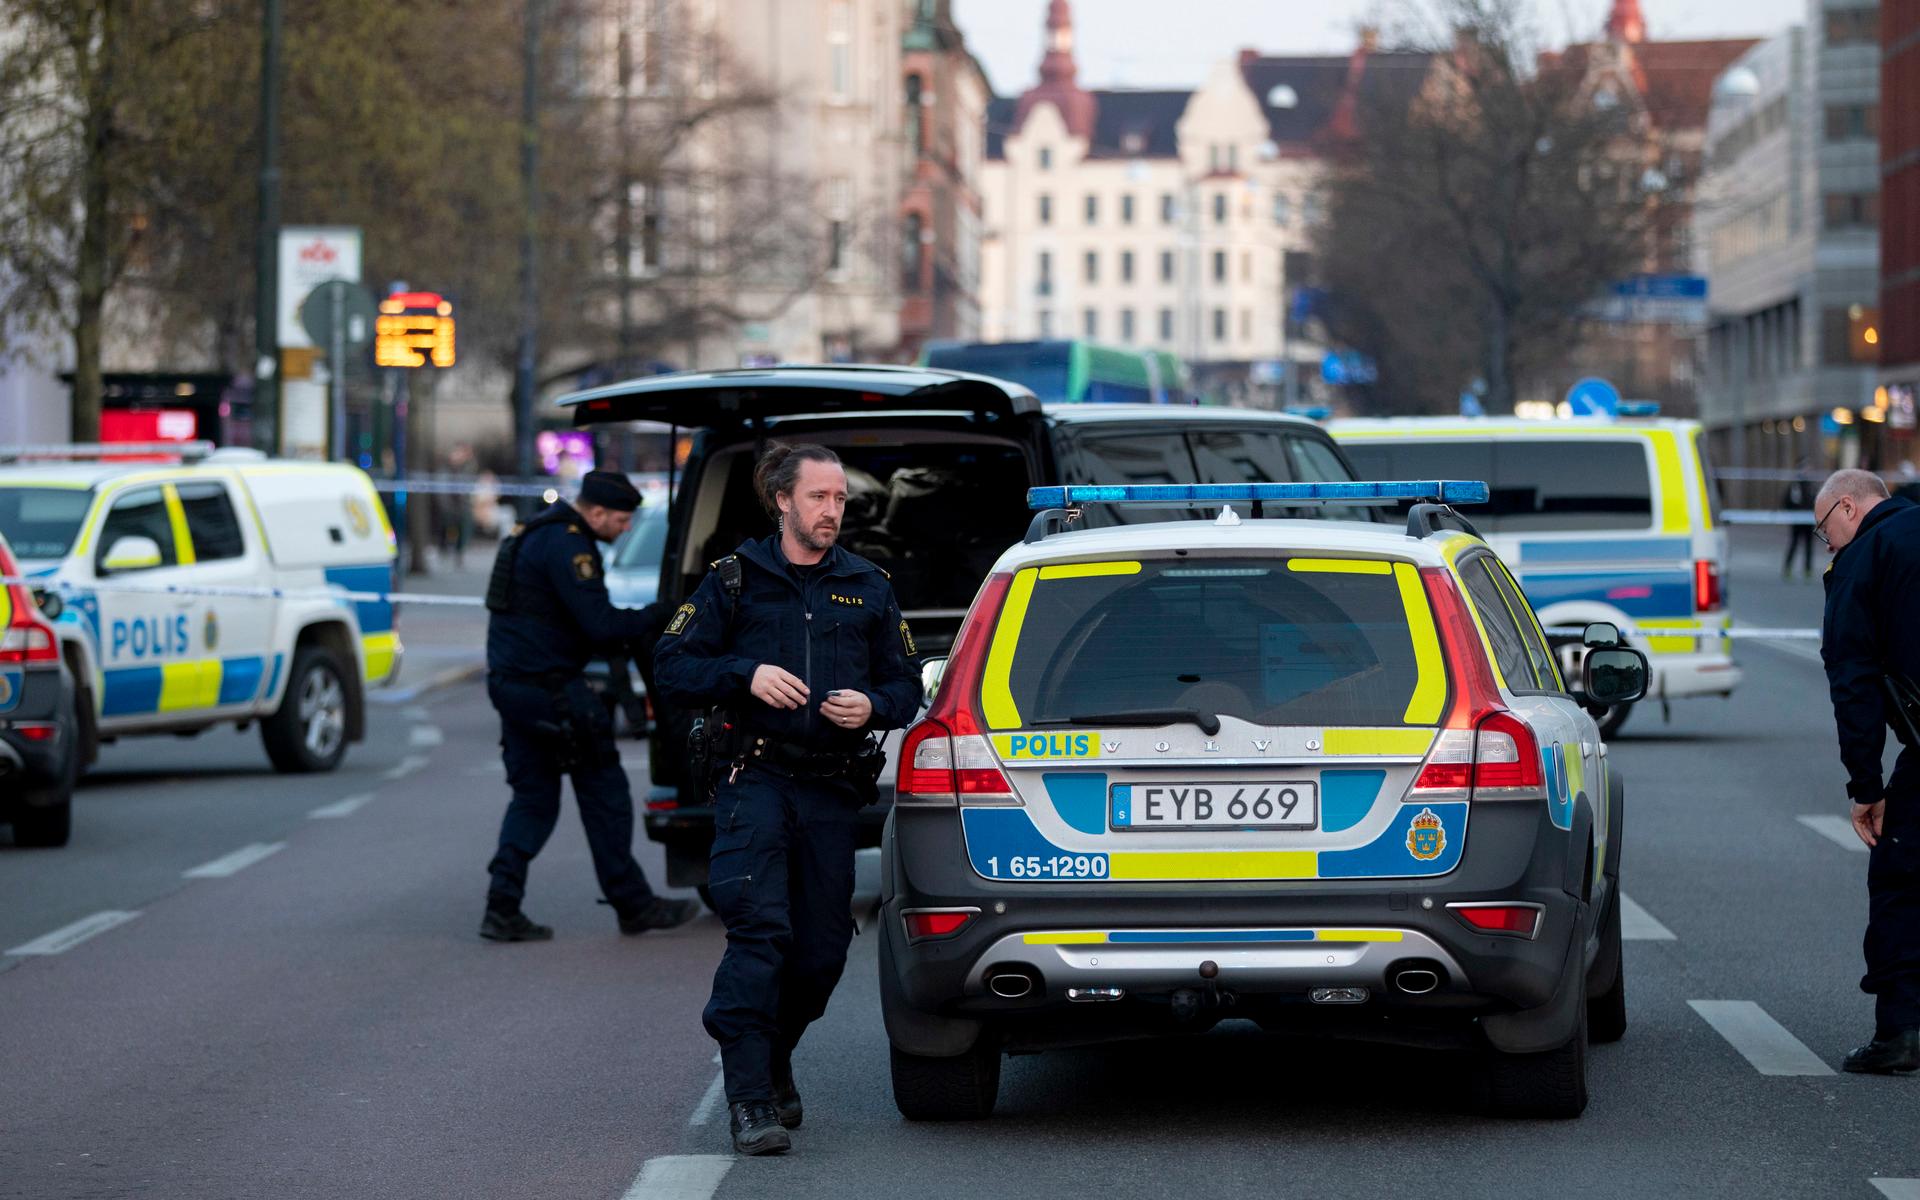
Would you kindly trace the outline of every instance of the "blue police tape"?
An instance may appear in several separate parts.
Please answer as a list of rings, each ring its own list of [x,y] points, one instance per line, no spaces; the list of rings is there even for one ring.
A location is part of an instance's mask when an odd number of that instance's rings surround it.
[[[1623,634],[1647,638],[1688,638],[1696,640],[1726,638],[1736,640],[1821,640],[1821,630],[1814,628],[1799,628],[1733,627],[1725,629],[1682,629],[1668,628],[1646,629],[1630,626],[1620,627]],[[1551,636],[1581,636],[1585,630],[1585,626],[1546,626],[1544,632]]]
[[[121,583],[98,583],[80,584],[60,579],[7,576],[0,578],[0,585],[19,585],[66,594],[86,594],[109,592],[156,595],[295,600],[325,600],[362,603],[386,602],[434,606],[480,608],[486,604],[483,597],[376,591],[360,591],[341,588],[289,588]]]

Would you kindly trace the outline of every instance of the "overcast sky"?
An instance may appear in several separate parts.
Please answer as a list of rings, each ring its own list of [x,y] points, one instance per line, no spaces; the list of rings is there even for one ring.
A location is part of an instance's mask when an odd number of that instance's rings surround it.
[[[1194,87],[1211,65],[1247,46],[1268,52],[1343,53],[1353,49],[1356,27],[1370,19],[1387,26],[1404,19],[1417,0],[1074,0],[1077,58],[1084,86]],[[1047,0],[952,0],[956,19],[999,94],[1015,95],[1036,80]],[[1639,0],[1652,37],[1676,39],[1727,36],[1767,36],[1804,19],[1810,0]],[[1529,0],[1540,37],[1553,45],[1592,37],[1603,26],[1612,0]]]

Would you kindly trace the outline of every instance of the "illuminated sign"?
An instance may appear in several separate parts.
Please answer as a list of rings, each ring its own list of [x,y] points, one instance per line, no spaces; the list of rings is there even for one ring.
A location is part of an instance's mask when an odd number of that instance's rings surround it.
[[[427,292],[401,292],[389,296],[381,302],[375,329],[375,361],[377,366],[413,369],[428,366],[446,368],[456,364],[455,326],[452,304],[438,294]]]

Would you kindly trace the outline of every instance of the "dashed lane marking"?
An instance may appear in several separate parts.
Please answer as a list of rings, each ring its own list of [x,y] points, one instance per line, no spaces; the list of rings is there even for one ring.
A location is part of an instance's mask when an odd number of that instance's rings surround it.
[[[433,748],[441,746],[444,742],[444,736],[441,730],[437,727],[429,725],[415,725],[410,732],[410,745],[415,748]]]
[[[1833,1070],[1798,1039],[1754,1002],[1690,1000],[1689,1004],[1699,1016],[1726,1039],[1760,1074],[1772,1076],[1824,1076],[1834,1074]]]
[[[1799,823],[1850,851],[1867,854],[1870,850],[1860,839],[1849,820],[1836,815],[1823,814],[1819,815],[1803,815],[1796,818]]]
[[[1868,1181],[1887,1200],[1920,1200],[1920,1178],[1893,1179],[1889,1178],[1873,1178]]]
[[[99,934],[132,920],[140,914],[135,911],[108,910],[93,914],[5,952],[8,956],[43,956],[60,954]]]
[[[1672,932],[1623,892],[1620,897],[1621,909],[1622,939],[1627,940],[1671,941],[1676,939]]]
[[[669,1155],[649,1160],[622,1200],[710,1200],[735,1161],[731,1155]]]
[[[346,798],[334,803],[315,808],[308,813],[309,819],[335,819],[349,816],[368,803],[374,798],[372,794],[363,794]]]
[[[717,1073],[689,1120],[689,1127],[697,1127],[709,1123],[722,1107],[724,1095],[724,1072]]]
[[[219,858],[183,872],[184,878],[222,878],[229,877],[259,862],[285,848],[285,841],[270,844],[258,843],[248,845]]]
[[[417,755],[410,755],[382,774],[382,779],[390,782],[402,779],[425,766],[429,761],[425,756]]]

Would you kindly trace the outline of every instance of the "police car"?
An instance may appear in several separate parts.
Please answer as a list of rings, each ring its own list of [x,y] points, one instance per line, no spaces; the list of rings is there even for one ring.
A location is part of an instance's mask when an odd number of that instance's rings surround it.
[[[88,461],[85,455],[125,453],[122,447],[74,448],[63,453],[82,460],[0,465],[0,525],[27,574],[65,602],[55,626],[63,656],[77,682],[86,763],[99,743],[134,734],[198,732],[216,724],[258,722],[273,766],[285,772],[331,771],[366,728],[365,689],[391,679],[401,655],[392,604],[384,599],[347,599],[346,593],[386,593],[396,550],[393,532],[368,476],[352,466],[270,460],[255,451],[188,447],[177,462]]]
[[[1743,676],[1732,656],[1725,588],[1728,545],[1697,421],[1632,417],[1620,420],[1535,421],[1447,418],[1335,421],[1328,427],[1365,478],[1399,479],[1458,474],[1488,482],[1490,502],[1474,513],[1475,524],[1514,572],[1548,628],[1576,628],[1597,620],[1620,625],[1633,645],[1650,654],[1653,671],[1648,694],[1660,700],[1731,695]],[[1550,637],[1566,671],[1577,675],[1582,648],[1575,636]],[[1601,713],[1601,732],[1610,737],[1626,721],[1630,706],[1617,705]]]
[[[45,847],[66,845],[70,835],[72,795],[79,762],[79,722],[72,675],[62,660],[57,636],[46,614],[60,611],[57,595],[37,594],[23,583],[5,583],[6,578],[18,578],[18,568],[4,534],[0,534],[0,822],[12,825],[15,845]]]
[[[1002,1053],[1151,1033],[1200,1030],[1227,1016],[1274,1029],[1478,1048],[1497,1112],[1572,1117],[1586,1105],[1585,1044],[1625,1034],[1619,895],[1623,787],[1590,714],[1574,699],[1513,576],[1448,502],[1484,500],[1484,483],[1418,482],[1033,488],[1033,530],[994,565],[937,677],[929,711],[904,737],[893,813],[883,845],[880,977],[896,1104],[909,1119],[977,1118],[993,1109]],[[1597,701],[1630,702],[1646,687],[1646,658],[1598,623],[1587,632],[1583,687]],[[1213,508],[1215,519],[1074,530],[1069,511],[1087,503]],[[1404,525],[1259,518],[1268,507],[1388,502],[1416,499]]]

